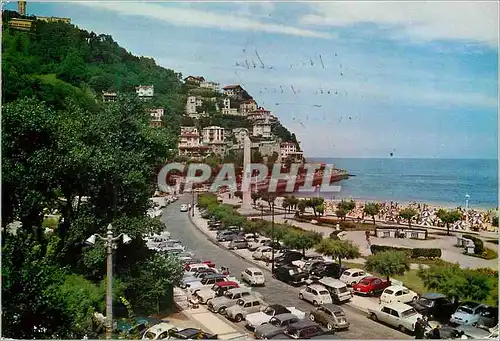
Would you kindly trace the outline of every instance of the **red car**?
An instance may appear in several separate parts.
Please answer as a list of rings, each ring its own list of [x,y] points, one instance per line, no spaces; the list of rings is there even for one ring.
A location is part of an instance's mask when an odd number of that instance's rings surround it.
[[[207,264],[207,266],[211,268],[215,268],[216,264],[209,260],[203,261],[202,261],[198,259],[191,259],[184,262],[184,269],[187,270],[189,269],[189,265],[192,264]]]
[[[366,295],[373,295],[381,292],[390,285],[390,282],[381,279],[373,276],[363,278],[358,284],[353,285],[353,289],[354,293]]]

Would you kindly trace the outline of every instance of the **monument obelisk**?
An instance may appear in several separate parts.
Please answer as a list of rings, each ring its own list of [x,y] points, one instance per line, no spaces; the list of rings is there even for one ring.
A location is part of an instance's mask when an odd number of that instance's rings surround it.
[[[248,184],[247,188],[242,188],[242,194],[243,198],[241,207],[242,211],[252,211],[251,200],[251,184],[250,182],[251,176],[250,172],[248,168],[251,163],[251,141],[248,135],[244,137],[243,164],[243,173],[242,184]]]

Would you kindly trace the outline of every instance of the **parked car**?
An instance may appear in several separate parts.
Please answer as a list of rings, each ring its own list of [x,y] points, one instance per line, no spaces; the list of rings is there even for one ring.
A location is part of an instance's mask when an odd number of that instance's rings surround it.
[[[189,290],[191,294],[193,294],[204,287],[210,287],[217,283],[227,281],[227,277],[221,274],[212,274],[214,275],[209,275],[204,277],[201,281],[192,282],[188,284]]]
[[[302,253],[297,251],[288,251],[279,256],[280,257],[275,257],[275,263],[279,268],[279,266],[288,265],[295,261],[303,259],[304,257]]]
[[[465,336],[466,335],[468,339],[480,340],[481,339],[487,339],[491,337],[489,336],[493,336],[491,332],[483,329],[468,325],[461,325],[456,328],[457,334],[458,334],[463,331]],[[498,340],[498,335],[496,335],[496,339]]]
[[[257,260],[262,260],[264,257],[265,252],[270,253],[272,250],[273,249],[269,246],[262,246],[258,248],[257,248],[255,252],[252,254],[252,258],[256,259]]]
[[[246,269],[241,273],[241,279],[247,283],[251,285],[265,285],[265,278],[263,272],[259,268],[251,267]]]
[[[231,241],[237,237],[238,233],[234,231],[224,230],[223,231],[219,231],[216,236],[216,240],[219,242]]]
[[[275,316],[270,319],[269,323],[264,324],[260,326],[255,329],[255,339],[267,339],[274,336],[282,333],[290,326],[298,322],[300,320],[296,316],[290,313],[280,314]]]
[[[227,308],[233,305],[239,299],[252,295],[251,289],[247,288],[235,288],[226,291],[223,296],[211,299],[207,304],[208,310],[217,313],[224,314]]]
[[[386,288],[385,288],[380,297],[380,303],[386,303],[395,302],[408,303],[416,301],[418,297],[416,293],[403,286],[392,285]]]
[[[257,241],[259,238],[260,237],[258,233],[247,233],[243,235],[243,239],[244,239],[249,243],[251,243]]]
[[[431,319],[435,319],[440,321],[444,321],[448,320],[453,313],[457,309],[458,304],[449,300],[446,296],[436,293],[426,293],[418,298],[416,301],[411,304],[416,310],[416,311],[425,316],[427,316]]]
[[[169,335],[169,339],[177,339],[192,340],[201,339],[205,340],[210,339],[217,339],[219,335],[205,332],[199,329],[193,328],[186,328],[182,330],[171,330]]]
[[[499,312],[498,307],[494,307],[488,306],[481,312],[477,325],[480,328],[486,329],[494,327],[498,325],[498,316]]]
[[[357,283],[363,278],[371,275],[363,270],[361,269],[353,268],[351,269],[345,270],[340,277],[340,280],[348,285],[353,285]]]
[[[301,271],[297,266],[290,265],[286,265],[276,268],[275,267],[275,272],[273,275],[275,278],[288,284],[297,285],[303,284],[308,276],[305,272]]]
[[[210,267],[206,264],[202,263],[196,263],[192,264],[188,264],[185,268],[185,277],[188,277],[194,275],[199,269],[204,268],[208,268]]]
[[[236,288],[239,288],[239,284],[233,281],[227,281],[225,282],[220,282],[213,285],[210,289],[206,288],[200,290],[195,293],[195,295],[198,299],[200,303],[205,304],[210,300],[214,298],[223,296],[226,291]]]
[[[215,268],[216,265],[211,261],[209,260],[203,261],[199,259],[193,258],[192,259],[186,260],[184,262],[184,269],[187,270],[189,269],[189,265],[194,264],[205,264],[209,267],[211,268]]]
[[[249,329],[253,330],[258,327],[269,322],[272,317],[276,316],[281,314],[290,313],[294,315],[299,319],[305,319],[305,313],[299,310],[294,307],[285,307],[279,304],[274,304],[262,308],[261,311],[247,315],[245,319],[246,321],[246,325]]]
[[[318,322],[324,326],[329,330],[349,329],[350,324],[345,313],[342,308],[336,305],[332,304],[325,304],[318,307],[311,311],[308,318],[312,321]]]
[[[241,322],[248,314],[258,312],[262,307],[266,305],[261,299],[251,295],[252,296],[247,296],[236,301],[234,305],[226,309],[226,315],[229,319],[237,322]]]
[[[320,284],[324,286],[329,292],[331,296],[333,301],[337,303],[341,303],[349,301],[353,296],[350,290],[348,289],[346,284],[340,280],[328,277],[324,277],[317,281]]]
[[[208,269],[201,269],[197,272],[192,275],[193,276],[185,277],[183,279],[183,286],[180,286],[185,288],[186,287],[191,283],[198,281],[200,281],[207,276],[217,274],[217,270],[210,268],[206,268]]]
[[[450,323],[454,324],[463,325],[476,325],[479,319],[481,314],[488,306],[474,302],[464,302],[459,306],[455,312],[451,315],[450,319]]]
[[[385,289],[390,286],[390,282],[373,276],[369,276],[363,278],[357,283],[352,286],[354,293],[359,294],[366,295],[370,295],[372,296],[383,291]]]
[[[188,205],[186,204],[182,204],[180,208],[180,212],[188,212]]]
[[[257,241],[249,242],[249,247],[247,248],[251,251],[254,251],[258,249],[259,247],[264,246],[270,246],[270,245],[272,241],[270,238],[265,237],[261,237],[256,240]]]
[[[284,331],[284,334],[293,339],[325,339],[334,338],[334,331],[325,330],[318,324],[312,321],[307,320],[303,320],[292,325]]]
[[[332,300],[331,296],[329,292],[326,288],[321,285],[317,284],[313,284],[307,286],[299,292],[298,296],[300,300],[305,300],[311,303],[315,306],[318,306],[324,304],[331,304]]]
[[[399,302],[393,302],[389,303],[382,303],[376,308],[368,308],[369,316],[372,320],[383,322],[396,328],[405,333],[414,332],[415,328],[415,324],[418,318],[422,318],[422,315],[415,310],[412,306]]]
[[[142,338],[147,329],[151,326],[159,323],[162,321],[157,319],[146,317],[136,317],[131,323],[129,320],[121,319],[117,319],[115,327],[116,331],[127,337],[138,335],[141,339]]]
[[[235,250],[240,249],[244,249],[248,247],[248,242],[244,239],[232,239],[227,248]]]
[[[333,262],[316,261],[311,267],[309,271],[309,275],[311,279],[316,280],[320,279],[324,277],[333,277],[331,278],[339,279],[341,275],[345,269],[338,264]]]
[[[165,322],[161,322],[161,323],[155,325],[146,330],[142,338],[144,340],[160,340],[167,339],[169,335],[169,331],[172,329],[176,328],[176,326],[170,323]]]

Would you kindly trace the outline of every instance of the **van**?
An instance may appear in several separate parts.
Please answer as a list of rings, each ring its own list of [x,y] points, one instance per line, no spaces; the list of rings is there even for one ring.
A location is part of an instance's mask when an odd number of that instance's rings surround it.
[[[320,284],[327,288],[331,295],[333,300],[337,303],[342,303],[348,301],[352,298],[352,294],[345,283],[339,280],[329,277],[324,277],[316,281]]]

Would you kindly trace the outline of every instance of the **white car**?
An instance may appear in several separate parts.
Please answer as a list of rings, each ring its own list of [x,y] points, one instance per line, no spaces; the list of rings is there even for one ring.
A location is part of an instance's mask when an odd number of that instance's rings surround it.
[[[273,250],[272,249],[270,246],[262,246],[256,249],[256,251],[252,254],[252,258],[259,260],[262,260],[266,252],[269,253]]]
[[[180,211],[181,212],[188,212],[188,206],[187,204],[183,204],[182,206],[181,204]]]
[[[172,329],[177,327],[169,323],[163,322],[160,323],[155,325],[146,330],[142,338],[144,340],[163,340],[168,338],[168,332],[171,328]]]
[[[221,275],[209,275],[204,277],[201,281],[196,281],[188,283],[189,289],[188,289],[191,294],[194,294],[201,289],[209,287],[211,287],[216,283],[228,281],[229,280],[225,277]]]
[[[313,284],[305,287],[304,289],[300,290],[299,295],[298,294],[299,299],[308,301],[315,306],[317,306],[325,304],[329,304],[333,303],[331,296],[328,290],[324,286],[317,284]]]
[[[382,303],[376,308],[368,308],[370,318],[375,321],[379,321],[395,327],[402,332],[414,332],[415,328],[415,324],[418,318],[422,318],[422,315],[417,312],[414,308],[406,304],[399,302],[393,302],[391,303]]]
[[[188,265],[183,277],[190,277],[194,275],[200,269],[206,269],[210,267],[206,264],[202,263],[197,263]]]
[[[380,302],[382,303],[399,302],[404,303],[408,303],[416,300],[418,295],[414,292],[403,286],[392,285],[386,288],[383,292],[380,297]]]
[[[372,276],[370,274],[361,269],[353,268],[351,269],[345,270],[342,274],[340,278],[340,280],[348,285],[353,285],[359,283],[359,281],[365,277],[370,276]]]
[[[267,244],[271,243],[271,239],[266,237],[259,237],[257,240],[253,241],[249,241],[249,250],[252,251],[256,251],[259,247],[264,246]]]
[[[257,268],[253,267],[252,267],[245,269],[241,274],[241,279],[247,283],[251,285],[264,285],[265,283],[265,278],[261,270]]]
[[[270,319],[275,316],[286,313],[292,313],[300,319],[304,319],[306,314],[299,310],[294,307],[285,307],[281,305],[277,304],[273,304],[263,308],[258,312],[247,315],[245,319],[248,327],[253,330],[258,327],[264,324],[269,323]]]

